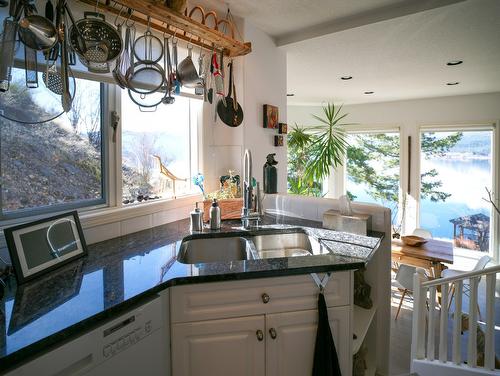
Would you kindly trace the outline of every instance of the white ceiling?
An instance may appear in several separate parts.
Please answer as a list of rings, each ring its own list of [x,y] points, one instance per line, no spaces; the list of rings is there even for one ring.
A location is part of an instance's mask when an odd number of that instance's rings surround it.
[[[348,104],[479,93],[500,91],[500,0],[469,0],[442,7],[348,29],[313,38],[285,44],[280,47],[287,51],[287,66],[288,92],[296,95],[289,98],[288,103],[298,105],[320,104],[329,101]],[[273,30],[274,35],[291,31],[279,22]],[[447,67],[445,62],[456,59],[464,60],[463,65]],[[367,2],[345,0],[334,3],[359,4]],[[339,76],[352,75],[352,80],[342,81]],[[461,82],[455,86],[447,86],[446,82]],[[374,95],[364,95],[364,91],[374,91]],[[373,3],[390,3],[390,1],[373,1]],[[271,3],[279,3],[287,0],[276,0]],[[310,16],[304,23],[312,23]],[[341,11],[348,12],[347,6]]]

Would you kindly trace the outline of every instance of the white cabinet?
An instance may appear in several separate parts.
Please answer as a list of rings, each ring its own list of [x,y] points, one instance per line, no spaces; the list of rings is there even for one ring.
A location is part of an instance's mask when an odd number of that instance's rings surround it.
[[[178,324],[172,325],[172,358],[175,359],[172,365],[173,375],[193,376],[197,375],[216,376],[224,375],[259,376],[264,375],[265,363],[265,347],[264,334],[265,328],[264,315],[256,316]]]
[[[225,374],[244,375],[296,375],[304,376],[312,372],[318,315],[317,308],[317,288],[309,275],[260,279],[230,282],[221,282],[173,287],[171,293],[171,325],[172,376],[217,376]],[[325,292],[330,323],[342,372],[346,376],[351,373],[352,347],[351,311],[352,307],[351,272],[334,273]]]
[[[266,317],[267,341],[267,352],[266,375],[281,376],[302,376],[311,374],[313,366],[314,351],[317,329],[318,313],[315,309],[305,311],[291,312],[276,314],[271,314]],[[351,354],[349,336],[350,338],[349,322],[350,306],[328,308],[328,315],[341,369],[343,375],[347,375],[350,368]]]

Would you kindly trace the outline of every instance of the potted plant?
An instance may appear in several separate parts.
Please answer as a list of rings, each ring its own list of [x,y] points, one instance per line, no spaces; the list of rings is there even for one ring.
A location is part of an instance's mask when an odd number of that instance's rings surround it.
[[[294,126],[288,136],[289,162],[288,184],[290,193],[321,196],[321,183],[330,173],[331,169],[343,165],[347,147],[347,135],[344,127],[351,124],[341,122],[349,115],[342,112],[342,105],[337,106],[331,102],[322,107],[324,117],[312,115],[320,124],[307,127]]]

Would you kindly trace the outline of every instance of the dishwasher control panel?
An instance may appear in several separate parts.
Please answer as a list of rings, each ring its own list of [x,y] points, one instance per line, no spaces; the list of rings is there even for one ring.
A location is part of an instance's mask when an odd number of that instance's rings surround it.
[[[161,327],[162,308],[160,299],[156,299],[132,311],[127,315],[122,316],[107,325],[102,331],[103,344],[102,349],[102,356],[105,360],[131,347]]]

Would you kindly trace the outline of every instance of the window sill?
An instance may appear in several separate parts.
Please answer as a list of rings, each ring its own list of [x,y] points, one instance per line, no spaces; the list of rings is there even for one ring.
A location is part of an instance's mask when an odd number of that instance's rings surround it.
[[[128,205],[118,208],[108,208],[79,213],[80,218],[83,228],[89,228],[142,216],[187,206],[194,206],[196,201],[202,201],[203,199],[202,194],[191,194],[173,199],[167,199]]]

